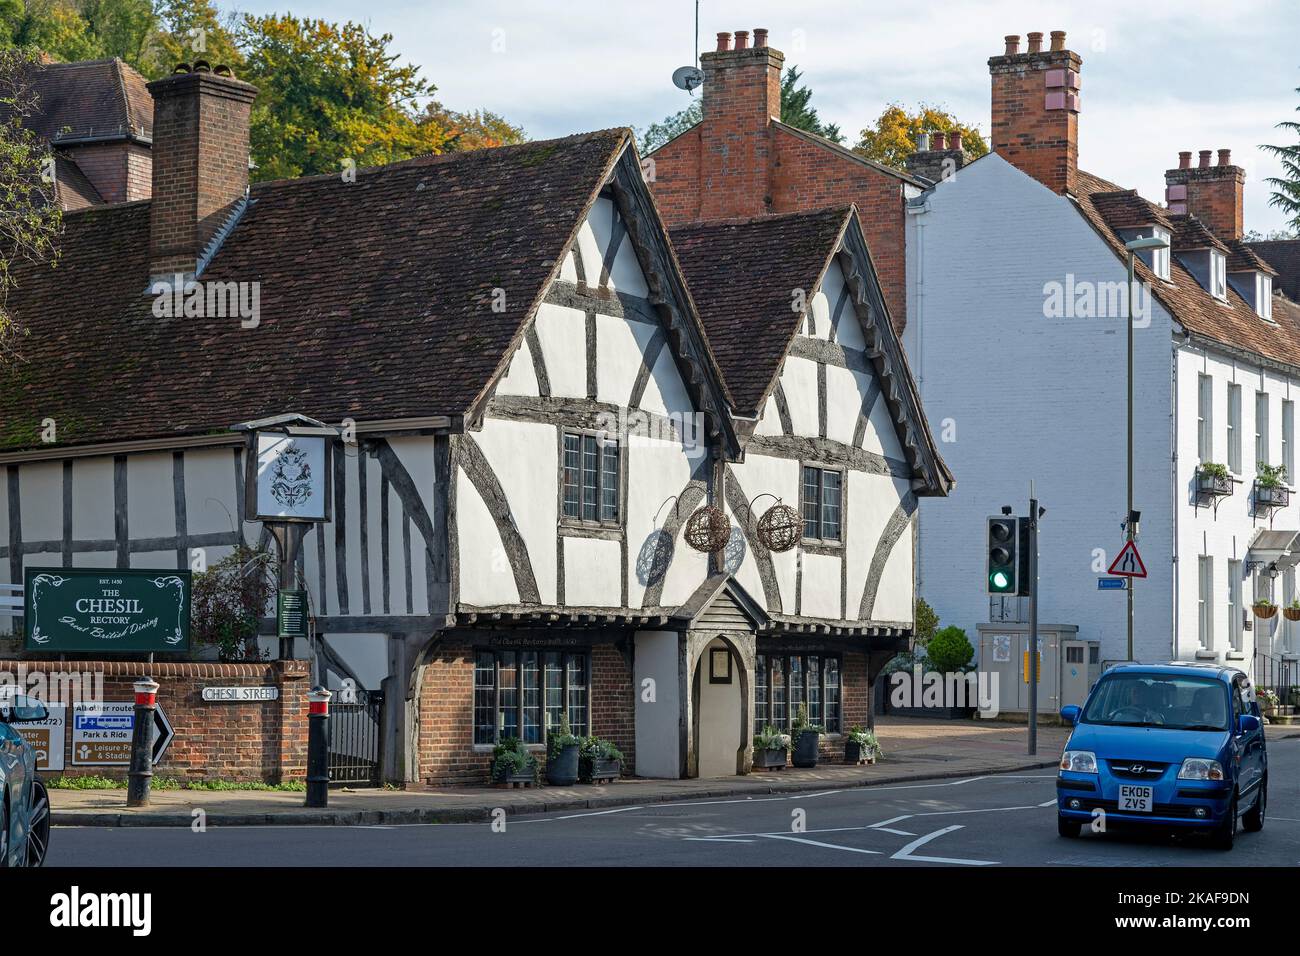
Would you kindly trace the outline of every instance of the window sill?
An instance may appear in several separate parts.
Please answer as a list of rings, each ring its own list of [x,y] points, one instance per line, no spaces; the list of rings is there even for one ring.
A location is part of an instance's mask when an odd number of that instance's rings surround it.
[[[625,529],[619,525],[605,525],[594,523],[587,524],[563,521],[557,525],[557,533],[563,537],[576,537],[619,541],[623,541],[625,536]]]
[[[1244,652],[1237,650],[1231,650],[1225,653],[1225,660],[1244,660],[1245,656]]]
[[[1219,656],[1218,652],[1211,650],[1202,648],[1195,651],[1195,659],[1200,660],[1218,660]]]
[[[472,744],[473,753],[491,754],[497,744]],[[544,752],[546,748],[546,744],[525,744],[525,750],[536,753],[540,753]]]
[[[841,555],[844,549],[842,541],[830,541],[826,539],[802,539],[801,548],[807,553],[837,556]]]

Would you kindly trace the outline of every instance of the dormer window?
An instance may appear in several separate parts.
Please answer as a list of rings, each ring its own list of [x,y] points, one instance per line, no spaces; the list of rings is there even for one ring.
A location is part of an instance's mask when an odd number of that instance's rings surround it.
[[[1227,302],[1227,288],[1226,257],[1220,252],[1211,249],[1210,256],[1210,281],[1209,290],[1217,299]]]
[[[1165,229],[1154,227],[1153,235],[1164,240],[1168,244],[1163,248],[1152,249],[1151,269],[1158,278],[1167,282],[1170,278],[1170,248],[1171,234]]]
[[[1257,272],[1255,276],[1255,310],[1258,316],[1267,321],[1272,321],[1272,277],[1264,273]]]

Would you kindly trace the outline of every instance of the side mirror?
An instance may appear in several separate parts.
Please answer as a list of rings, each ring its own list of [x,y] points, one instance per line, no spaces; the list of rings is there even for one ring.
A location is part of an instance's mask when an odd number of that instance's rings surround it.
[[[1262,725],[1259,718],[1251,714],[1241,714],[1238,719],[1238,733],[1243,734],[1249,734],[1258,731]]]
[[[1068,725],[1073,726],[1077,724],[1081,713],[1081,708],[1076,705],[1066,705],[1060,709],[1060,716],[1063,722]]]

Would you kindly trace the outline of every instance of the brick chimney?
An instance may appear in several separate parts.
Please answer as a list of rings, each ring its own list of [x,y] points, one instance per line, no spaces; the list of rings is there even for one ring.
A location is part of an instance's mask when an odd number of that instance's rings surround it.
[[[935,182],[946,180],[955,174],[965,162],[965,155],[962,147],[960,131],[919,133],[916,150],[907,157],[904,164],[908,172]]]
[[[1029,33],[1028,52],[1020,52],[1018,35],[1006,36],[1003,55],[991,57],[988,62],[992,83],[992,150],[1060,195],[1073,192],[1077,178],[1079,93],[1081,57],[1065,48],[1065,32],[1052,30],[1050,50],[1042,51],[1042,33]]]
[[[173,75],[147,85],[154,100],[154,119],[150,254],[150,278],[194,274],[205,250],[226,223],[248,189],[250,107],[258,91],[253,85],[235,79],[227,67],[212,68],[201,60],[192,67],[182,64]]]
[[[774,149],[768,120],[780,117],[780,77],[785,55],[767,45],[768,30],[754,29],[754,46],[748,46],[748,31],[736,31],[734,48],[729,33],[718,33],[717,50],[700,56],[704,72],[701,153],[710,159],[702,171],[699,219],[753,217],[770,211],[768,176]]]
[[[1190,151],[1179,152],[1179,167],[1166,170],[1166,201],[1172,213],[1189,213],[1197,217],[1220,239],[1241,239],[1244,232],[1243,206],[1245,174],[1242,168],[1231,164],[1230,149],[1218,149],[1217,165],[1211,165],[1212,150],[1199,150],[1199,164],[1192,168]]]

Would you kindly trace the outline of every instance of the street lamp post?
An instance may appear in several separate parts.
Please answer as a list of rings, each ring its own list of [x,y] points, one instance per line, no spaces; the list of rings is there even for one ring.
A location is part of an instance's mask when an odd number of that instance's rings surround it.
[[[1133,312],[1136,252],[1168,248],[1170,242],[1162,237],[1154,235],[1135,239],[1126,243],[1128,284],[1127,292],[1127,501],[1125,528],[1127,541],[1131,543],[1135,539],[1136,527],[1133,496],[1134,452],[1134,383]],[[1133,581],[1129,579],[1127,591],[1127,660],[1134,661],[1134,594]]]

